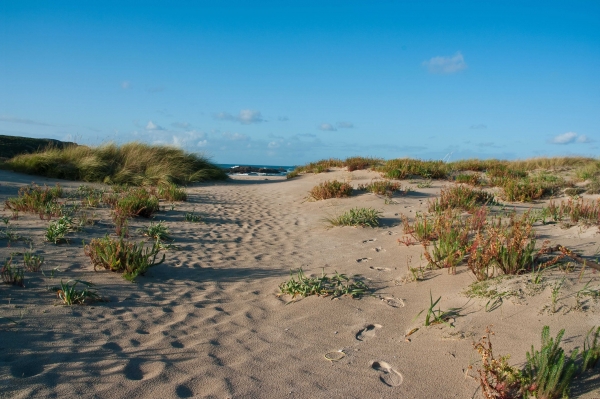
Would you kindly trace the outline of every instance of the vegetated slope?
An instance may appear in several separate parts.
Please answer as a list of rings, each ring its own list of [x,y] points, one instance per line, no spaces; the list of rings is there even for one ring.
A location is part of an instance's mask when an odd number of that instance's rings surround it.
[[[76,146],[76,144],[71,142],[65,142],[53,139],[42,139],[14,136],[0,135],[0,159],[9,159],[18,155],[28,153],[33,153],[48,147],[61,148],[72,145]]]
[[[165,183],[186,184],[194,182],[227,178],[225,171],[208,161],[206,157],[186,152],[174,147],[149,145],[138,142],[131,142],[119,146],[113,143],[109,143],[96,147],[72,145],[61,148],[51,147],[36,153],[18,155],[5,162],[6,167],[14,171],[48,177],[91,182],[101,182],[115,184],[142,185],[156,185]]]

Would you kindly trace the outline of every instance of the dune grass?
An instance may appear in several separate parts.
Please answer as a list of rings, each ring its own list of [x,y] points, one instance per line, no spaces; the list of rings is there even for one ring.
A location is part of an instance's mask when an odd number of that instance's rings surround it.
[[[372,208],[352,208],[341,215],[327,220],[330,223],[334,226],[356,226],[364,227],[368,226],[374,228],[379,226],[379,222],[382,212]]]
[[[333,198],[351,197],[353,189],[349,183],[334,180],[332,181],[326,181],[312,188],[309,193],[312,199],[317,200],[323,200]]]
[[[204,156],[188,153],[180,149],[166,146],[153,146],[138,142],[132,142],[119,146],[111,142],[98,147],[76,146],[67,146],[63,148],[50,147],[38,153],[18,155],[6,162],[6,166],[14,171],[54,178],[93,182],[101,182],[113,184],[144,185],[175,184],[187,184],[200,181],[228,178],[224,170],[209,162]]]

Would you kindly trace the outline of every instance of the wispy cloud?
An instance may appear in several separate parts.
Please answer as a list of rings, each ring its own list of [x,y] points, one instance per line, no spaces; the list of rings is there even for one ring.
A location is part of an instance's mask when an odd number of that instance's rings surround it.
[[[279,118],[278,116],[278,121],[289,121],[289,118],[286,116],[280,116]]]
[[[342,122],[338,122],[337,125],[338,128],[353,128],[354,126],[355,125],[351,122],[343,121]]]
[[[467,68],[467,65],[461,52],[457,52],[452,56],[438,56],[434,57],[429,60],[422,63],[423,66],[427,68],[430,73],[439,74],[450,74],[458,72]]]
[[[241,110],[237,116],[231,114],[227,112],[222,112],[214,114],[214,118],[220,120],[231,121],[238,122],[244,124],[249,124],[265,122],[267,121],[263,118],[260,111],[256,111],[247,109],[245,110]]]
[[[165,91],[165,87],[163,86],[158,86],[154,87],[150,87],[146,90],[150,93],[156,93]]]
[[[576,141],[579,143],[590,143],[594,142],[594,140],[590,138],[585,135],[579,135]]]
[[[595,141],[585,135],[580,135],[574,132],[567,132],[562,134],[557,135],[551,139],[550,138],[550,143],[555,144],[563,145],[577,143],[590,143]]]
[[[191,124],[187,122],[175,122],[170,125],[173,127],[183,129],[189,129],[191,126]]]
[[[2,122],[15,123],[31,125],[46,126],[54,126],[54,125],[30,119],[14,117],[10,116],[0,116],[0,121]]]
[[[231,141],[248,141],[249,139],[249,137],[248,136],[244,134],[236,133],[225,132],[221,135],[225,138]]]
[[[147,130],[154,131],[158,131],[165,130],[164,128],[156,124],[151,121],[149,121],[145,128]]]
[[[487,125],[483,124],[476,124],[472,125],[468,128],[478,130],[487,129]]]
[[[328,123],[323,123],[318,126],[319,131],[320,130],[325,131],[336,131],[337,129],[332,124]]]

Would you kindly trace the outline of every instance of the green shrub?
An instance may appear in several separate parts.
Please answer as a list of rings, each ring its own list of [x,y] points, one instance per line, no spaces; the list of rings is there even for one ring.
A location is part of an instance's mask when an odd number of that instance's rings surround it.
[[[560,345],[565,329],[560,330],[556,338],[551,338],[549,326],[544,326],[541,335],[541,347],[539,351],[532,346],[531,352],[526,353],[526,363],[522,370],[508,364],[509,354],[495,359],[490,338],[493,333],[488,326],[486,333],[474,347],[482,357],[482,368],[478,370],[480,383],[484,397],[492,399],[509,398],[526,398],[551,399],[568,398],[571,384],[574,378],[593,366],[585,359],[590,359],[590,353],[599,351],[596,340],[590,343],[588,339],[594,328],[588,334],[584,343],[584,350],[580,357],[576,347],[568,357]],[[596,327],[595,339],[600,332],[600,327]]]
[[[24,265],[27,270],[31,272],[37,272],[41,271],[42,266],[44,262],[44,257],[40,255],[36,255],[28,251],[24,253]]]
[[[68,233],[71,228],[72,224],[72,219],[67,216],[61,216],[58,220],[50,222],[46,230],[45,237],[46,240],[55,244],[57,244],[65,239],[65,235]]]
[[[368,226],[373,228],[379,226],[379,219],[382,212],[371,208],[352,208],[336,218],[327,219],[333,226],[359,226],[363,227]]]
[[[293,171],[287,173],[286,175],[286,179],[291,179],[299,176],[300,174],[299,170],[298,169],[294,169]]]
[[[463,185],[458,185],[456,186],[441,188],[440,197],[428,203],[428,208],[430,212],[440,212],[449,209],[462,209],[466,211],[472,211],[479,206],[494,202],[494,197],[493,195],[482,190],[475,190]]]
[[[195,223],[200,222],[202,221],[202,217],[194,212],[187,212],[184,217],[185,221]]]
[[[549,334],[549,327],[545,325],[542,331],[541,347],[540,351],[536,351],[532,345],[531,353],[527,352],[527,359],[523,374],[525,384],[524,389],[530,395],[537,398],[553,398],[568,397],[569,387],[574,376],[577,371],[575,360],[578,351],[574,350],[569,357],[566,357],[564,350],[560,347],[560,343],[565,331],[564,329],[560,330],[556,338],[551,338]]]
[[[114,209],[122,213],[131,217],[134,216],[139,216],[147,218],[151,217],[156,212],[159,210],[159,200],[156,196],[152,195],[144,188],[132,188],[118,199],[114,205]]]
[[[336,273],[330,278],[323,272],[321,277],[307,277],[303,272],[301,268],[297,272],[297,281],[291,271],[291,279],[279,285],[281,295],[286,294],[291,295],[293,300],[297,296],[304,297],[314,295],[326,297],[329,296],[336,297],[348,295],[354,298],[358,298],[367,294],[369,289],[363,281],[350,278],[343,274]]]
[[[2,280],[5,284],[15,285],[19,286],[24,287],[24,275],[23,268],[12,265],[12,257],[5,260],[3,267],[0,269],[0,273]]]
[[[296,167],[293,171],[289,173],[292,177],[288,178],[296,177],[300,173],[321,173],[326,171],[331,168],[336,167],[342,168],[341,167],[345,166],[344,162],[338,159],[331,158],[309,163],[303,166]]]
[[[357,170],[362,170],[372,168],[376,165],[383,161],[381,160],[383,159],[367,157],[361,157],[357,156],[355,157],[351,157],[347,158],[344,162],[344,166],[346,166],[347,170],[351,172]]]
[[[137,231],[147,237],[160,241],[171,241],[171,238],[169,234],[169,230],[163,223],[163,221],[159,221],[159,222],[155,224],[152,221],[149,226],[140,229]]]
[[[347,197],[351,196],[353,188],[349,183],[341,182],[334,180],[332,181],[326,181],[316,186],[311,189],[310,194],[313,199],[318,200],[322,200],[332,198],[338,198]]]
[[[61,279],[60,287],[53,287],[51,290],[56,292],[58,298],[62,300],[65,305],[70,306],[74,304],[80,304],[82,305],[87,302],[97,301],[101,299],[95,290],[91,288],[95,285],[90,282],[79,280],[68,280],[65,284]],[[85,288],[81,290],[75,288],[80,282]]]
[[[112,143],[106,144],[99,147],[75,146],[67,146],[63,148],[49,148],[38,153],[18,155],[7,162],[8,167],[15,171],[55,178],[83,181],[138,185],[156,185],[160,183],[167,183],[186,184],[199,181],[228,178],[226,172],[203,157],[195,154],[187,153],[177,148],[165,146],[153,146],[137,142],[133,142],[118,146]]]
[[[562,188],[570,184],[556,176],[545,174],[538,174],[540,175],[520,179],[504,178],[493,181],[495,186],[496,184],[502,188],[501,196],[504,200],[512,202],[530,202],[546,196],[554,195],[560,192]]]
[[[404,179],[408,177],[421,177],[429,179],[437,179],[446,178],[450,170],[447,163],[440,161],[424,161],[406,158],[408,159],[395,159],[386,161],[376,169],[380,172],[383,173],[384,177],[394,179]]]
[[[454,181],[457,183],[462,184],[467,184],[472,186],[476,186],[481,185],[481,180],[478,174],[459,174],[454,177]]]
[[[401,191],[402,187],[400,183],[396,182],[392,182],[388,180],[381,180],[377,181],[373,181],[368,184],[360,184],[357,188],[358,190],[365,191],[373,193],[380,195],[386,195],[391,196],[394,192]]]
[[[187,201],[187,195],[184,188],[179,187],[174,184],[165,183],[158,186],[158,197],[165,200],[170,201]]]
[[[62,197],[63,192],[61,187],[58,184],[52,188],[45,186],[43,188],[33,183],[32,185],[25,186],[19,189],[17,198],[10,198],[5,201],[5,207],[15,212],[22,212],[39,213],[41,216],[45,214],[51,214],[58,217],[61,213],[61,208],[57,201],[57,199]]]
[[[591,194],[600,194],[600,178],[596,177],[595,177],[586,185],[585,190],[586,188],[586,193]]]
[[[104,238],[94,239],[89,244],[84,246],[84,252],[90,259],[94,269],[101,268],[107,269],[116,272],[122,272],[125,279],[132,281],[139,275],[143,275],[150,267],[160,264],[166,259],[164,254],[160,261],[155,261],[160,250],[159,242],[155,242],[152,248],[145,248],[143,243],[137,244],[125,241],[122,236],[117,240],[105,235]]]
[[[483,231],[478,232],[469,249],[468,266],[479,282],[494,276],[496,269],[504,274],[516,275],[532,269],[534,264],[536,252],[535,247],[536,242],[530,216],[527,212],[519,218],[512,217],[508,226],[486,224]]]

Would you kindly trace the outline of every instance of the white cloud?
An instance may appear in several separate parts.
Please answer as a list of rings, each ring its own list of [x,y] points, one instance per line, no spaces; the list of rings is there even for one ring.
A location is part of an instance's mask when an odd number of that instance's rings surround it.
[[[328,123],[322,123],[322,124],[318,126],[318,130],[319,129],[323,131],[335,131],[337,130],[332,124]]]
[[[461,52],[457,52],[452,56],[440,56],[434,57],[429,60],[422,63],[423,66],[427,67],[430,73],[439,74],[450,74],[458,72],[467,68],[467,65]]]
[[[578,134],[574,132],[565,132],[567,133],[560,134],[551,139],[550,142],[553,144],[560,144],[562,145],[574,143],[577,139],[578,138]]]
[[[239,115],[235,116],[227,112],[222,112],[214,114],[214,118],[220,120],[239,122],[243,124],[248,124],[266,122],[263,118],[260,111],[256,111],[247,109],[240,111]]]
[[[590,143],[594,142],[594,140],[590,138],[585,135],[579,135],[576,141],[579,143]]]
[[[150,120],[146,126],[145,128],[146,130],[155,131],[165,130],[164,128],[160,126],[155,124]]]
[[[131,83],[128,81],[122,81],[121,83],[121,87],[126,90],[131,88]]]
[[[352,128],[354,127],[353,123],[349,122],[338,122],[337,124],[338,128]]]
[[[202,140],[197,143],[197,146],[200,147],[204,147],[208,145],[208,141],[205,139],[206,140]]]
[[[280,147],[281,143],[276,141],[272,141],[268,143],[268,148],[270,149],[274,149]]]

